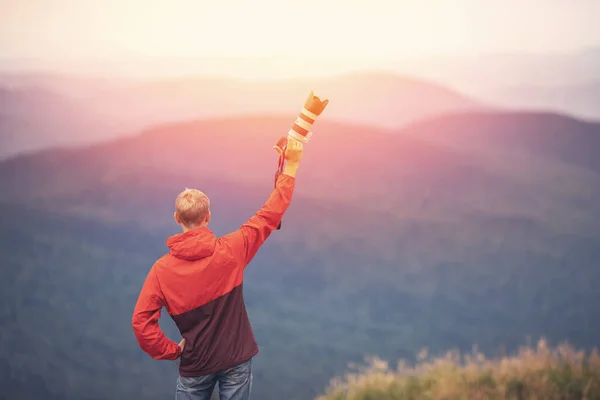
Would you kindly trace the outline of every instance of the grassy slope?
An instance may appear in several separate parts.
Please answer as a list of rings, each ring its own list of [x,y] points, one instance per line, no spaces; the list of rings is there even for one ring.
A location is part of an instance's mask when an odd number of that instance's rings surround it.
[[[388,364],[377,359],[372,359],[367,367],[361,371],[347,374],[343,379],[333,379],[325,395],[319,396],[317,400],[431,400],[435,399],[454,400],[500,399],[591,400],[600,398],[600,357],[596,349],[591,352],[579,351],[566,343],[550,348],[545,340],[539,340],[537,347],[522,347],[517,354],[491,359],[478,352],[464,355],[457,352],[449,352],[446,356],[422,361],[412,368],[400,363],[396,369],[391,369]]]

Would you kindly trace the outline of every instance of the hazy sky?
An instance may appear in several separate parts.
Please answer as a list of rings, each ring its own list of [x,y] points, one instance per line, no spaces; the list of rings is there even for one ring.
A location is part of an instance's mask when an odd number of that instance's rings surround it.
[[[363,59],[412,57],[432,54],[474,54],[485,52],[527,51],[536,53],[574,51],[600,44],[600,31],[597,20],[600,15],[600,0],[333,0],[308,0],[298,1],[274,0],[172,0],[0,0],[0,48],[2,58],[32,58],[45,61],[50,65],[66,64],[92,58],[110,62],[142,57],[252,56],[304,58],[334,57]]]

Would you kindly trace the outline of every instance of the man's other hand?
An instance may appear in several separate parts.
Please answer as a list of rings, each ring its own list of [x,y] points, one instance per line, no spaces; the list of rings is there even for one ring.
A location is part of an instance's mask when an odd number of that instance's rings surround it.
[[[181,354],[183,351],[186,343],[186,339],[184,338],[180,341],[179,346],[180,350],[181,348]]]

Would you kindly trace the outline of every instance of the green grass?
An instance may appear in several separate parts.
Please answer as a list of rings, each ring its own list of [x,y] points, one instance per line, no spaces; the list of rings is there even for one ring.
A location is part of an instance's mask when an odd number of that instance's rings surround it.
[[[493,400],[499,399],[522,400],[589,400],[600,399],[600,357],[596,348],[590,352],[578,351],[568,344],[561,344],[551,349],[543,338],[538,342],[537,347],[522,347],[517,354],[500,358],[490,359],[475,351],[471,354],[462,355],[457,352],[448,352],[444,357],[428,358],[426,352],[422,352],[419,363],[414,366],[409,366],[402,360],[394,371],[388,363],[378,358],[367,359],[368,365],[348,374],[342,378],[334,379],[324,394],[316,400]]]

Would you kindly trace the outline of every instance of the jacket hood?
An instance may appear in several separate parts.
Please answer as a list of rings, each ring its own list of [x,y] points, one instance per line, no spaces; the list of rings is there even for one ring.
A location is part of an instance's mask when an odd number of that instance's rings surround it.
[[[174,235],[168,238],[166,242],[167,245],[170,249],[170,255],[180,259],[191,261],[201,259],[210,256],[214,253],[217,239],[210,229],[206,227],[195,229],[187,232]]]

